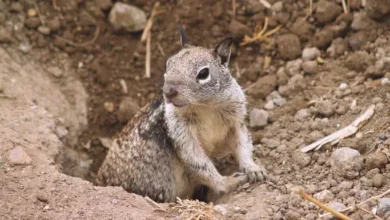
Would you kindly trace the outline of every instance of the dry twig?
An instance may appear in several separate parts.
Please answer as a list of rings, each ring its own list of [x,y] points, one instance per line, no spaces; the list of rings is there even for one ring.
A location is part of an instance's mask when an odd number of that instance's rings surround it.
[[[147,36],[146,49],[146,53],[145,70],[145,76],[146,78],[150,78],[151,77],[150,70],[151,54],[151,34],[150,32]]]
[[[236,0],[233,0],[232,3],[232,18],[235,19],[236,11]]]
[[[237,62],[233,63],[235,64],[236,76],[238,78],[242,77],[241,76],[240,70]]]
[[[156,2],[153,7],[151,14],[151,15],[148,20],[146,24],[143,32],[141,38],[141,42],[145,42],[147,39],[147,35],[149,34],[153,24],[154,18],[157,15],[161,13],[163,13],[163,11],[157,11],[158,8],[160,4],[160,2]]]
[[[77,43],[72,41],[70,41],[62,37],[57,35],[56,37],[62,40],[68,44],[75,47],[84,47],[90,44],[95,42],[98,37],[98,36],[100,32],[100,28],[96,23],[96,28],[95,30],[94,37],[89,41],[81,43]]]
[[[145,42],[146,40],[146,51],[145,70],[145,76],[146,78],[150,78],[151,76],[150,72],[151,54],[151,30],[153,23],[155,15],[156,16],[159,14],[164,13],[164,11],[159,11],[157,10],[160,4],[160,3],[158,0],[154,5],[152,10],[151,15],[148,20],[141,37],[141,42]]]
[[[165,211],[163,207],[162,207],[157,203],[151,199],[147,196],[146,195],[145,199],[149,204],[160,210],[164,210]]]
[[[307,152],[314,149],[317,150],[321,148],[324,145],[328,143],[335,144],[339,142],[340,140],[345,138],[351,135],[356,133],[359,128],[369,119],[373,116],[375,108],[375,105],[371,105],[364,113],[357,118],[349,125],[315,142],[301,149],[301,152]]]
[[[59,9],[58,8],[57,0],[52,0],[52,5],[55,10]]]
[[[166,56],[164,51],[160,43],[157,42],[157,46],[161,54],[161,55]]]
[[[339,218],[343,220],[353,220],[346,216],[345,215],[330,207],[329,207],[315,199],[309,195],[305,193],[301,190],[299,190],[298,193],[300,196],[309,201],[313,203],[324,210],[330,213],[334,216]]]
[[[374,200],[378,200],[378,199],[383,197],[389,194],[390,194],[390,189],[388,189],[388,190],[381,194],[376,196],[371,197],[368,199],[362,202],[361,202],[358,204],[357,205],[348,207],[342,210],[340,210],[340,212],[344,212],[352,210],[354,210],[356,207],[360,209],[359,207],[369,202]],[[321,215],[320,218],[325,217],[330,215],[328,214],[323,214],[325,215]]]
[[[346,0],[342,0],[342,5],[344,12],[344,13],[348,14],[349,12],[347,5]]]
[[[180,219],[196,220],[200,219],[205,220],[216,220],[217,218],[217,213],[215,209],[214,208],[213,204],[207,204],[203,202],[200,202],[196,200],[182,200],[179,198],[177,198],[177,204],[171,209],[180,215],[179,218]]]
[[[383,220],[383,219],[372,212],[368,210],[361,207],[356,207],[362,211],[375,217],[376,219]]]
[[[37,11],[38,17],[42,25],[45,26],[46,24],[41,14],[38,6],[36,2],[35,1],[33,2],[35,10]]]
[[[280,25],[273,29],[267,32],[266,31],[268,27],[268,19],[266,16],[265,21],[263,27],[261,31],[257,33],[258,29],[259,28],[256,28],[252,37],[250,37],[247,35],[245,35],[243,41],[240,45],[243,46],[257,41],[260,42],[265,40],[269,38],[268,37],[277,32],[281,27],[281,25]]]
[[[259,1],[263,6],[267,8],[271,8],[271,4],[266,0],[259,0]]]

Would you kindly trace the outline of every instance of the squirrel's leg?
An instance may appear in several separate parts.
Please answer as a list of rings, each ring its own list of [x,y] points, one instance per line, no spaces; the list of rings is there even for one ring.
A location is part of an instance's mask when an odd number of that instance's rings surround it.
[[[251,182],[262,181],[266,179],[267,175],[266,171],[263,166],[256,164],[253,160],[252,153],[253,147],[252,140],[248,131],[245,125],[241,124],[238,127],[236,131],[236,137],[233,138],[236,140],[236,149],[234,155],[239,165],[240,170],[248,175]]]

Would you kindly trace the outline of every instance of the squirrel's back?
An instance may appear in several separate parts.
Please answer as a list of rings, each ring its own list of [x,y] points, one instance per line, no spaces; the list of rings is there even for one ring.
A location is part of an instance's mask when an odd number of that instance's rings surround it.
[[[98,173],[97,181],[99,185],[121,186],[127,191],[150,197],[155,201],[170,202],[177,196],[177,192],[180,187],[175,185],[175,173],[185,172],[176,163],[180,163],[175,154],[172,140],[168,135],[167,129],[164,117],[165,105],[163,99],[159,98],[152,103],[142,108],[131,121],[127,124],[119,135],[115,140],[105,159]],[[185,191],[180,194],[186,194]]]

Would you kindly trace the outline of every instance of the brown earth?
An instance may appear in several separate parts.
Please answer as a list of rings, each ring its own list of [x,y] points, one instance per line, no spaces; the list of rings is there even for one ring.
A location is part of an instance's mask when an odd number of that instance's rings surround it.
[[[343,13],[341,1],[314,1],[314,13],[308,17],[310,1],[292,0],[281,1],[267,0],[273,6],[269,10],[257,0],[237,0],[235,21],[232,17],[232,1],[161,1],[161,8],[167,12],[157,16],[152,29],[152,54],[151,79],[144,78],[145,47],[140,41],[141,33],[115,32],[107,20],[111,5],[109,0],[74,0],[40,1],[23,0],[0,2],[0,209],[0,219],[180,219],[180,212],[166,204],[155,204],[140,196],[128,193],[117,187],[94,187],[93,180],[106,152],[111,138],[115,136],[138,108],[154,99],[161,91],[165,60],[179,49],[177,24],[182,24],[192,44],[210,47],[227,35],[234,35],[236,42],[232,50],[231,70],[248,95],[250,112],[253,108],[266,109],[269,114],[267,126],[251,128],[255,145],[255,159],[265,165],[271,177],[268,182],[242,186],[234,193],[221,201],[217,209],[226,211],[221,219],[318,219],[317,212],[324,212],[296,195],[293,190],[301,188],[325,203],[332,201],[348,206],[352,206],[372,196],[380,194],[390,188],[390,166],[388,161],[390,142],[389,118],[390,84],[385,80],[390,78],[389,10],[386,1],[369,0],[364,7],[360,1],[350,0],[350,13]],[[374,116],[354,135],[334,145],[327,144],[316,152],[300,153],[299,149],[349,124],[371,105],[376,104]],[[339,173],[341,168],[334,165],[332,153],[342,147],[357,149],[363,162],[363,168],[352,167],[358,171],[354,177],[346,177]],[[268,17],[268,31],[282,24],[281,29],[264,41],[242,46],[238,45],[246,33],[251,35],[257,25],[262,25]],[[123,1],[140,7],[149,17],[154,1]],[[361,211],[347,213],[353,219],[375,219],[371,215]],[[307,55],[303,49],[313,47],[320,49],[317,55]],[[377,202],[369,202],[363,208],[370,210],[377,206]],[[49,26],[49,33],[37,26]],[[273,99],[276,91],[281,95],[281,99]],[[125,82],[128,92],[124,92],[121,82]],[[183,215],[195,217],[193,213]]]

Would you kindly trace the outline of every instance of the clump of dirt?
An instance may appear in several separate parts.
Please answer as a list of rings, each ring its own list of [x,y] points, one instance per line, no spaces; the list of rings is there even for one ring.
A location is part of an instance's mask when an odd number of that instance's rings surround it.
[[[59,213],[73,213],[66,218],[111,218],[120,219],[126,215],[107,210],[122,210],[126,214],[127,204],[131,204],[132,217],[152,218],[165,216],[154,211],[155,206],[132,194],[128,194],[117,188],[95,188],[86,182],[57,173],[54,164],[60,163],[58,169],[67,174],[93,182],[97,171],[113,138],[139,108],[158,96],[162,83],[166,58],[180,49],[176,24],[182,24],[192,44],[211,47],[228,34],[235,36],[235,44],[232,49],[231,70],[248,95],[250,113],[248,118],[255,145],[255,159],[265,165],[270,174],[269,182],[241,186],[233,195],[220,201],[217,212],[228,219],[318,219],[320,210],[294,193],[295,189],[302,189],[324,203],[337,209],[349,207],[387,190],[390,186],[389,163],[390,133],[389,129],[390,71],[390,43],[389,38],[390,11],[383,0],[357,1],[313,1],[312,7],[309,0],[265,1],[245,0],[236,2],[233,11],[232,1],[211,1],[207,5],[199,1],[161,1],[161,9],[166,11],[156,17],[152,30],[151,55],[152,61],[151,78],[145,78],[145,45],[140,42],[141,32],[116,31],[109,21],[110,11],[116,1],[105,0],[85,1],[38,1],[20,0],[0,3],[0,41],[2,49],[8,52],[9,56],[2,56],[2,64],[7,71],[0,79],[0,101],[5,113],[1,115],[1,124],[8,128],[2,135],[8,137],[0,142],[0,175],[4,176],[1,208],[10,216],[20,218],[66,216]],[[302,153],[301,148],[346,126],[367,109],[370,104],[375,104],[375,115],[353,135],[334,144],[327,144],[317,151]],[[8,154],[19,145],[29,157],[19,161],[23,167],[9,165]],[[361,208],[376,211],[384,218],[390,214],[384,200],[379,200],[379,205],[375,202],[366,203]],[[265,33],[276,31],[261,40],[244,46],[240,45],[246,34],[250,38],[266,24]],[[149,17],[154,4],[149,1],[131,1],[131,5],[136,6]],[[36,199],[32,198],[22,207],[22,200],[13,201],[16,197],[12,190],[28,197],[34,193],[35,185],[38,189]],[[372,214],[357,210],[345,213],[353,219],[370,219]],[[351,167],[338,167],[345,158],[356,159]],[[15,190],[15,186],[28,180],[28,184]],[[91,210],[84,205],[85,201],[97,209]],[[69,197],[55,201],[67,192]],[[21,215],[16,212],[21,208],[27,208]],[[109,207],[103,212],[95,211],[102,207]],[[340,171],[352,169],[352,175]],[[26,106],[38,106],[29,111]],[[55,178],[64,178],[59,183]],[[35,209],[42,210],[35,215]],[[14,76],[13,72],[22,73]]]

